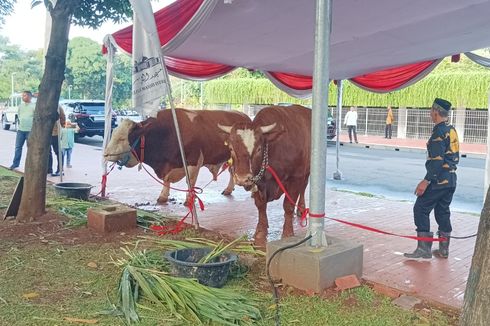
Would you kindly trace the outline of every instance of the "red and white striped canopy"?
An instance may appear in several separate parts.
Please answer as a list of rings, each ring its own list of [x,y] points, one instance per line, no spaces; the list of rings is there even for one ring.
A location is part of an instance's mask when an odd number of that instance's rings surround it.
[[[315,0],[178,0],[155,13],[156,24],[169,71],[174,75],[190,79],[203,80],[220,76],[238,67],[264,71],[275,84],[292,95],[303,96],[311,93],[314,50]],[[371,0],[333,0],[332,31],[330,50],[330,79],[351,79],[359,86],[379,92],[386,92],[405,87],[426,75],[443,57],[490,46],[490,0]],[[132,36],[132,25],[110,35],[109,39],[118,49],[131,54]]]

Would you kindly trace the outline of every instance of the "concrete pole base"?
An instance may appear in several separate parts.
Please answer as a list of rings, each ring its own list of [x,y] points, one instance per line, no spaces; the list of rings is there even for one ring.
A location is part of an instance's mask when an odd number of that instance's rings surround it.
[[[270,265],[270,272],[273,279],[302,290],[314,291],[316,293],[320,293],[326,288],[333,286],[336,279],[343,276],[354,274],[360,279],[362,275],[363,261],[363,245],[354,243],[350,241],[327,236],[328,247],[322,248],[316,248],[303,244],[297,247],[284,250],[275,256]],[[275,251],[285,246],[293,244],[303,239],[300,237],[292,237],[270,242],[267,245],[267,259],[269,259]]]
[[[336,180],[342,180],[342,173],[339,171],[337,171],[333,173],[333,179]]]

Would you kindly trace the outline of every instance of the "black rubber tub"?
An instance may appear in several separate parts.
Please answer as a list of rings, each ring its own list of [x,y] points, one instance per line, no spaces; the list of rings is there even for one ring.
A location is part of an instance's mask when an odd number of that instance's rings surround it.
[[[230,253],[225,253],[218,257],[214,261],[207,263],[198,263],[198,261],[209,253],[212,249],[208,247],[201,247],[203,248],[181,249],[167,252],[163,255],[171,264],[173,274],[180,277],[191,278],[197,279],[200,283],[211,287],[220,288],[226,283],[230,270],[231,264],[237,262],[237,255]]]
[[[89,184],[83,183],[64,182],[62,183],[58,183],[54,185],[55,191],[58,196],[60,196],[84,200],[88,200],[90,193],[90,191],[93,186]]]

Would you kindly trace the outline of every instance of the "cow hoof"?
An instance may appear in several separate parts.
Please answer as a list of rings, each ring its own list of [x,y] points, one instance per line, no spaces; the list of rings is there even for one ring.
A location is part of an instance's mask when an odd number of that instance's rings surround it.
[[[226,190],[223,190],[221,194],[227,196],[231,195],[234,189],[228,190],[229,189],[224,189]]]
[[[166,204],[168,201],[168,197],[158,197],[157,202],[159,204]]]
[[[264,238],[255,238],[254,241],[254,246],[262,248],[265,248],[267,243],[267,240]]]
[[[261,231],[257,231],[254,236],[254,244],[257,246],[261,247],[265,247],[267,242],[267,232]]]
[[[294,232],[291,228],[290,230],[283,230],[282,237],[283,239],[286,238],[294,236]]]

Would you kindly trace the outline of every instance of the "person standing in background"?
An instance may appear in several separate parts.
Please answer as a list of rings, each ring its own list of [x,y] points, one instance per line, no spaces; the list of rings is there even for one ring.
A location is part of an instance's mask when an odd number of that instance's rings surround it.
[[[391,106],[388,106],[387,111],[386,121],[385,132],[385,138],[390,139],[392,138],[392,123],[393,125],[394,118]]]
[[[344,121],[344,125],[346,125],[348,129],[348,132],[350,143],[352,143],[352,133],[354,136],[355,143],[358,143],[357,136],[357,130],[356,132],[357,124],[357,119],[358,117],[357,112],[355,109],[355,107],[351,107],[349,112],[345,115]]]
[[[20,164],[22,153],[24,143],[28,140],[29,134],[32,128],[35,105],[32,101],[32,95],[31,91],[23,91],[22,95],[22,99],[23,103],[20,104],[18,108],[18,121],[16,137],[14,158],[12,164],[9,168],[11,170],[18,168]]]
[[[53,127],[51,138],[51,144],[49,152],[48,171],[46,172],[52,176],[59,176],[60,172],[59,168],[60,166],[59,147],[58,134],[60,125],[62,128],[65,124],[66,118],[63,110],[61,106],[58,106],[58,112],[59,118],[55,123]],[[53,151],[57,159],[57,164],[55,169],[53,169]],[[55,170],[55,173],[52,172]]]
[[[71,157],[72,151],[74,144],[75,133],[78,133],[79,127],[77,123],[72,124],[70,120],[66,120],[65,127],[61,129],[61,137],[62,159],[62,166],[64,166],[65,158],[66,157],[66,168],[72,168],[71,161]]]

